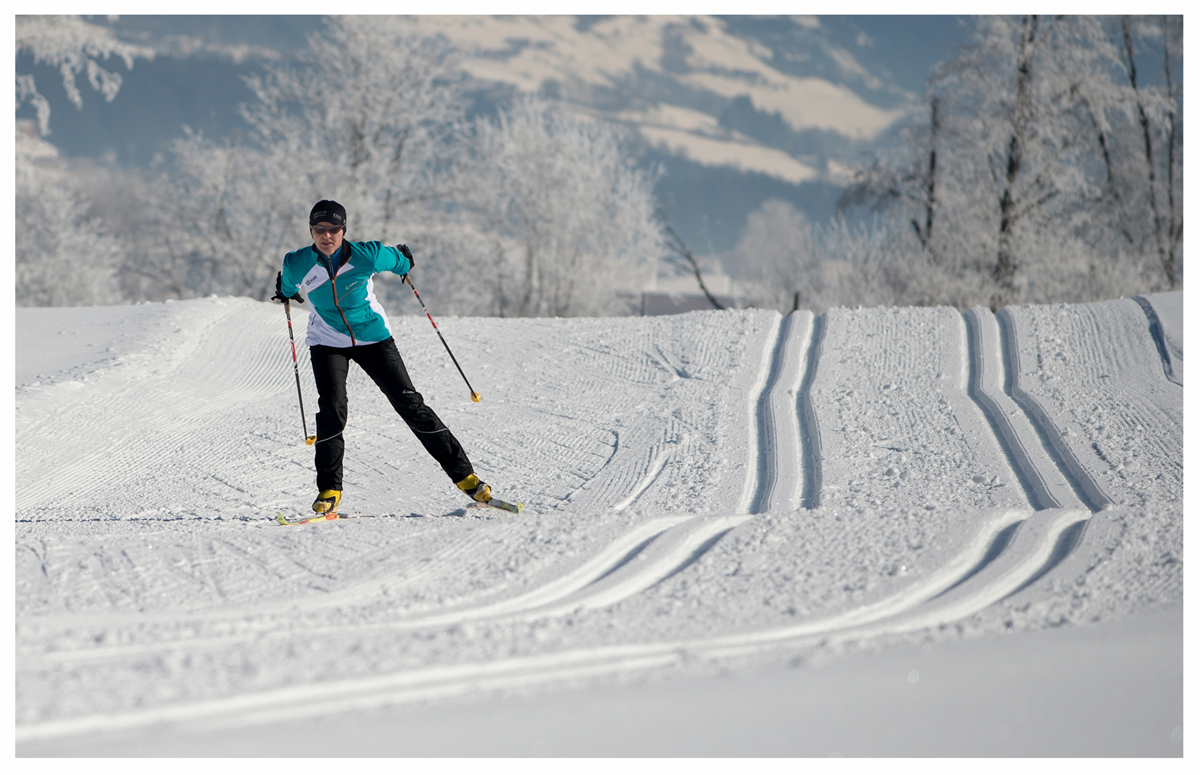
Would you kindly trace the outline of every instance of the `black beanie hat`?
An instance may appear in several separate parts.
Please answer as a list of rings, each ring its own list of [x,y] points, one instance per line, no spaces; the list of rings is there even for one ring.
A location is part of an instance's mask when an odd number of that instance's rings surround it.
[[[309,218],[310,227],[320,222],[325,222],[337,226],[345,226],[347,217],[346,210],[341,204],[331,200],[321,200],[313,206]]]

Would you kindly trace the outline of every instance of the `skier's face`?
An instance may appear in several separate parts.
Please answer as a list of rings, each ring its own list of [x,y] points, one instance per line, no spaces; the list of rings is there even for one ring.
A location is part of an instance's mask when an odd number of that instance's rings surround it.
[[[314,227],[310,228],[310,232],[314,240],[314,243],[321,254],[327,257],[332,256],[342,245],[344,233],[344,227],[335,226],[327,222],[320,222]]]

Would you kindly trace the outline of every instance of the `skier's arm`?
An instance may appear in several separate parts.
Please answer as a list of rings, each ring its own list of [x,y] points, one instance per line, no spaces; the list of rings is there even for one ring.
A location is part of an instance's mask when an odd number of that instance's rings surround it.
[[[378,252],[375,258],[375,272],[390,271],[401,276],[406,274],[416,265],[411,251],[404,243],[394,247],[379,245]]]
[[[290,300],[300,303],[305,303],[304,298],[300,295],[298,286],[288,278],[283,277],[288,267],[285,260],[284,269],[277,274],[276,285],[276,292],[271,300],[275,301],[284,302]]]

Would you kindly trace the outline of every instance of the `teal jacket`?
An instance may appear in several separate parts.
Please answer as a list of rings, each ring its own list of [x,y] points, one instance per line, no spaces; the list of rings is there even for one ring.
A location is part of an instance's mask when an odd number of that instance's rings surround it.
[[[345,241],[337,253],[327,260],[312,245],[287,254],[283,262],[281,285],[284,296],[291,296],[302,288],[311,309],[306,340],[308,346],[319,345],[347,347],[384,341],[392,336],[389,322],[373,291],[373,275],[384,270],[403,275],[411,271],[412,263],[399,250],[376,241],[362,242]]]

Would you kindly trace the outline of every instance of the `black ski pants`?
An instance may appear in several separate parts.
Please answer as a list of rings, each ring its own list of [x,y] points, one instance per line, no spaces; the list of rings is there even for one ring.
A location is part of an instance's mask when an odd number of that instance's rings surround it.
[[[348,406],[346,384],[350,361],[356,362],[377,385],[425,448],[455,483],[472,474],[472,466],[461,445],[415,389],[393,339],[381,342],[342,348],[319,345],[310,347],[310,356],[319,397],[316,419],[317,436],[315,458],[318,490],[341,490],[345,444],[342,432],[346,426]]]

